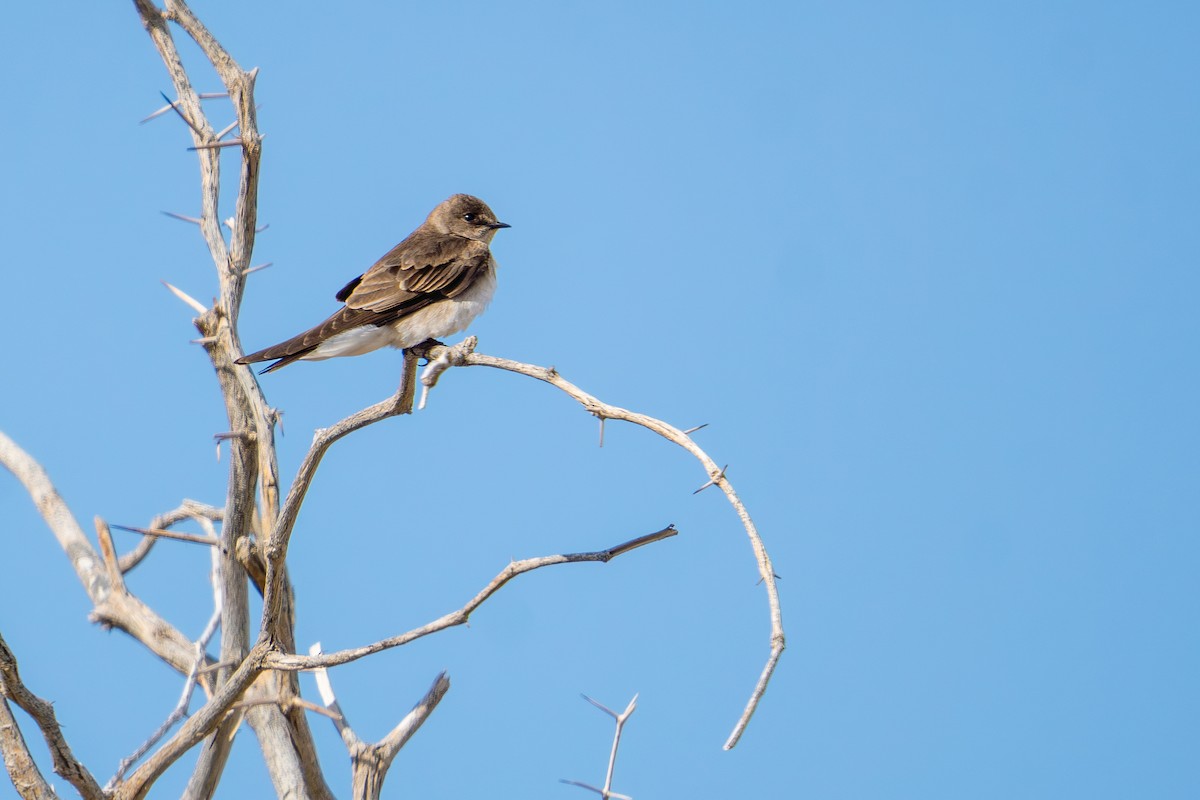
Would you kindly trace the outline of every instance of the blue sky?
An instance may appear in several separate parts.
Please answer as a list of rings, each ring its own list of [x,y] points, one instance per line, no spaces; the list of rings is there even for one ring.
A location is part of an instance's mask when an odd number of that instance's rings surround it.
[[[610,423],[600,450],[594,419],[542,384],[480,369],[447,374],[425,412],[359,432],[330,452],[300,517],[290,554],[302,645],[354,646],[411,628],[461,605],[512,558],[601,548],[675,522],[682,535],[607,564],[544,569],[505,588],[462,629],[332,671],[344,710],[365,740],[380,739],[445,668],[452,691],[392,768],[387,796],[585,797],[557,778],[601,782],[612,727],[578,692],[617,708],[642,695],[625,736],[614,789],[638,798],[743,796],[836,798],[1193,797],[1200,793],[1200,690],[1197,362],[1200,13],[1188,3],[856,3],[356,4],[196,3],[195,10],[244,67],[257,66],[264,148],[257,261],[275,264],[251,279],[240,326],[248,350],[280,341],[332,312],[335,293],[456,191],[480,195],[511,225],[492,246],[502,267],[497,300],[473,327],[483,352],[549,365],[603,399],[689,427],[738,487],[777,562],[789,646],[762,707],[737,750],[719,750],[767,655],[766,603],[736,517],[687,456],[643,431]],[[214,381],[184,306],[161,288],[164,279],[205,300],[217,285],[198,231],[159,213],[198,211],[197,169],[178,119],[137,125],[171,85],[130,4],[21,4],[8,10],[0,41],[5,192],[0,192],[7,355],[0,427],[42,462],[77,516],[140,526],[186,497],[220,504],[226,480],[210,436],[227,428]],[[181,679],[127,638],[89,625],[87,599],[19,484],[0,475],[4,524],[0,624],[31,689],[54,702],[72,747],[103,781],[173,707]],[[282,475],[292,476],[313,431],[390,394],[399,372],[396,352],[287,367],[262,379],[269,400],[285,411]],[[208,616],[207,556],[197,547],[162,545],[130,578],[132,589],[193,637]],[[270,792],[251,732],[240,733],[223,798]],[[313,717],[327,777],[339,796],[348,792],[346,754],[327,719]],[[190,756],[159,783],[161,796],[177,795],[191,768]],[[233,155],[226,156],[226,197],[236,184]],[[219,88],[196,64],[197,88]],[[213,124],[232,119],[215,100]]]

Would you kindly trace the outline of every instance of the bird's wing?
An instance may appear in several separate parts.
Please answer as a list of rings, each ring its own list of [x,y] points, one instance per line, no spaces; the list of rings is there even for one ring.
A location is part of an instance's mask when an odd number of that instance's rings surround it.
[[[425,301],[455,297],[472,284],[488,267],[490,256],[486,243],[454,236],[426,235],[416,232],[386,254],[363,275],[346,285],[336,296],[351,309],[384,313],[400,310],[410,305],[423,306]]]
[[[458,237],[424,234],[419,229],[390,251],[366,272],[346,285],[336,296],[346,305],[320,324],[281,343],[238,359],[237,363],[244,364],[273,359],[280,359],[264,371],[270,371],[299,359],[317,349],[321,343],[339,334],[364,325],[386,325],[440,300],[457,297],[488,269],[491,255],[485,243]]]

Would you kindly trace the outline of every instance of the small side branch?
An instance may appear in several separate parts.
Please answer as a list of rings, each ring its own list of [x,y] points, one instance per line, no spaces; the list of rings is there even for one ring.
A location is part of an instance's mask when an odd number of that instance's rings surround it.
[[[167,530],[181,521],[203,517],[214,522],[223,521],[223,510],[191,499],[185,499],[180,506],[153,519],[146,529],[156,531]],[[119,561],[121,573],[127,573],[139,564],[149,553],[158,538],[154,536],[144,536],[137,546],[131,551],[121,556]]]
[[[614,719],[615,723],[615,731],[608,764],[605,781],[603,788],[599,788],[577,781],[561,779],[562,783],[578,786],[600,794],[603,800],[609,800],[613,797],[617,800],[632,800],[628,796],[612,792],[612,784],[617,754],[624,725],[635,710],[638,697],[636,693],[624,711],[619,714],[586,695],[581,695],[585,700]]]
[[[395,394],[391,397],[353,414],[328,428],[317,430],[276,518],[262,555],[266,563],[266,577],[263,591],[265,603],[264,614],[273,613],[280,603],[279,598],[283,590],[283,567],[295,522],[320,462],[330,446],[344,436],[390,417],[411,413],[416,375],[417,358],[406,351],[401,382]]]
[[[302,656],[294,654],[269,653],[266,658],[266,667],[283,670],[308,670],[344,664],[383,650],[403,645],[436,632],[468,622],[470,615],[509,581],[521,574],[545,567],[565,563],[598,562],[605,563],[620,555],[642,546],[674,536],[679,532],[672,525],[661,530],[602,550],[584,553],[553,555],[512,562],[463,607],[425,625],[402,634],[361,647],[338,651],[329,654]]]
[[[211,575],[214,598],[214,611],[207,624],[195,644],[195,660],[187,676],[179,699],[175,707],[163,723],[134,753],[122,760],[116,773],[105,786],[105,791],[110,792],[124,777],[129,768],[146,754],[159,742],[176,723],[186,717],[197,683],[197,679],[207,663],[206,648],[215,633],[221,617],[223,602],[221,584],[218,578],[218,569],[219,561],[217,553],[214,549],[211,553],[212,566]],[[211,521],[203,517],[199,518],[209,537],[216,541],[216,535]],[[99,519],[96,526],[100,528]]]
[[[379,797],[384,779],[396,755],[430,716],[450,687],[450,681],[445,671],[439,674],[425,695],[385,738],[374,744],[366,744],[354,732],[338,702],[325,667],[313,670],[324,707],[321,711],[331,718],[351,756],[353,773],[352,779],[353,787],[352,796],[357,800],[375,800]],[[310,656],[320,656],[321,649],[319,641],[309,649]]]
[[[54,771],[70,783],[85,800],[104,800],[105,794],[93,776],[74,756],[62,733],[51,704],[41,699],[28,690],[21,681],[15,656],[1,636],[0,638],[0,695],[15,703],[33,718],[41,731],[51,754]]]
[[[260,640],[232,673],[225,683],[221,684],[210,700],[187,720],[180,729],[151,756],[125,781],[118,785],[112,795],[115,800],[136,800],[144,797],[155,780],[186,752],[217,728],[261,670],[266,653],[270,651],[271,643]]]

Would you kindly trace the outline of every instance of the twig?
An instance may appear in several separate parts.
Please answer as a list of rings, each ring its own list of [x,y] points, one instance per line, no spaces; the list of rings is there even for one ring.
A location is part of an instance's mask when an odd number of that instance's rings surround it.
[[[321,710],[331,718],[350,754],[353,767],[353,796],[357,798],[378,798],[388,769],[397,754],[434,711],[450,687],[450,682],[446,672],[440,673],[424,696],[385,738],[374,744],[366,744],[354,732],[338,702],[325,668],[321,667],[314,670],[319,692],[325,707]],[[320,656],[321,649],[319,641],[310,647],[309,654],[314,657]]]
[[[318,667],[313,672],[324,708],[330,715],[339,734],[348,749],[362,744],[361,740],[354,731],[340,706],[332,687],[326,668]],[[316,656],[321,654],[321,642],[315,642],[309,649],[309,656]]]
[[[271,653],[266,658],[266,667],[283,670],[305,670],[334,666],[350,662],[379,651],[402,645],[447,628],[467,623],[471,614],[510,580],[521,574],[545,567],[565,563],[598,562],[605,563],[635,548],[674,536],[678,533],[673,525],[661,530],[600,551],[538,557],[512,562],[506,567],[474,597],[461,608],[411,631],[361,647],[343,650],[328,654],[303,656],[293,654]]]
[[[560,782],[578,786],[599,793],[604,800],[612,798],[619,800],[632,800],[627,796],[612,792],[612,783],[618,749],[623,728],[626,722],[636,709],[638,696],[636,693],[624,711],[618,714],[587,695],[580,695],[588,702],[614,719],[615,723],[615,731],[603,788],[599,788],[577,781],[561,779]]]
[[[262,667],[263,656],[270,650],[270,642],[260,641],[220,687],[210,700],[186,721],[183,726],[148,759],[124,782],[117,786],[113,794],[114,800],[129,800],[144,797],[151,784],[174,762],[216,728],[222,721],[229,710],[255,678]]]
[[[266,545],[264,554],[267,565],[267,580],[264,589],[264,600],[271,599],[264,607],[264,620],[270,609],[279,607],[279,594],[282,590],[282,566],[285,561],[292,531],[301,506],[318,467],[325,453],[332,444],[348,434],[390,417],[411,413],[416,375],[417,356],[406,350],[401,382],[395,395],[347,417],[330,427],[316,431],[311,445],[300,466],[276,518],[274,526]]]
[[[177,508],[155,517],[146,528],[150,530],[165,530],[186,519],[194,519],[201,516],[213,521],[222,521],[223,511],[215,507],[186,498]],[[138,565],[151,550],[158,537],[146,535],[133,550],[120,557],[119,561],[121,572],[126,573]]]
[[[193,695],[198,675],[197,669],[193,669],[188,675],[179,699],[175,707],[159,728],[155,731],[131,754],[121,761],[115,774],[104,787],[106,792],[111,792],[124,777],[129,768],[146,754],[179,721],[185,717]],[[199,659],[195,662],[197,666],[204,657],[201,649]]]
[[[186,679],[178,702],[161,726],[132,754],[120,762],[117,772],[105,786],[105,792],[111,792],[122,779],[129,768],[146,754],[175,724],[186,716],[201,671],[206,671],[206,648],[215,633],[221,618],[223,603],[223,594],[219,574],[219,558],[215,548],[211,553],[210,579],[213,589],[214,611],[204,629],[195,643],[195,659]],[[197,521],[206,529],[206,534],[216,543],[217,537],[211,520],[203,516],[196,516]]]
[[[110,527],[150,537],[164,538],[201,544],[215,547],[220,545],[219,538],[212,536],[191,534],[161,529],[147,529],[110,523]]]

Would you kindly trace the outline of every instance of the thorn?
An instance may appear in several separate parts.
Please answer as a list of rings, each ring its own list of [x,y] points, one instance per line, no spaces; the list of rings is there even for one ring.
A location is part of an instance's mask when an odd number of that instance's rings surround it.
[[[202,221],[200,218],[188,216],[168,211],[161,211],[165,215],[175,219],[195,224],[200,225]]]
[[[224,140],[226,141],[210,142],[188,147],[187,151],[193,151],[217,149],[232,147],[239,147],[243,144],[241,140]]]
[[[688,429],[682,432],[685,435],[689,435],[692,433],[707,427],[710,423],[704,423]]]
[[[604,444],[605,422],[605,418],[600,416],[599,421],[599,447],[602,448]]]
[[[219,546],[219,539],[204,535],[199,535],[167,530],[150,528],[150,529],[113,524],[108,527],[147,536],[167,538],[212,546]]]
[[[164,93],[160,92],[164,100],[166,100],[170,107],[175,110],[180,117],[194,132],[203,137],[205,135],[183,112],[178,106],[176,102],[171,101],[169,97]]]
[[[269,223],[267,223],[255,229],[255,233],[260,233],[268,229],[269,227]]]
[[[224,440],[241,439],[245,440],[252,438],[253,434],[242,431],[230,431],[216,434],[215,433],[213,438],[219,442]]]
[[[723,466],[716,476],[712,477],[710,480],[693,492],[694,495],[697,494],[707,488],[716,484],[720,480],[724,479],[726,470],[727,470],[729,465]]]
[[[273,265],[273,262],[265,262],[265,263],[255,266],[250,267],[242,271],[242,276],[244,277],[254,272],[265,269]]]
[[[216,461],[219,463],[221,460],[221,442],[219,439],[216,443]]]
[[[200,314],[204,314],[208,311],[204,306],[181,290],[166,282],[162,281],[165,287],[170,291],[178,298],[184,302]]]
[[[232,661],[221,661],[208,665],[197,670],[197,675],[202,675],[217,671],[222,668],[236,666],[236,662]]]
[[[220,340],[215,336],[207,336],[188,341],[189,343],[201,345],[213,344]]]
[[[162,107],[143,119],[139,121],[139,124],[143,124],[166,113],[172,109],[173,105],[168,101],[168,105]],[[228,97],[228,92],[210,93],[200,93],[196,96],[202,100]]]
[[[214,135],[217,140],[223,139],[225,135],[229,133],[237,127],[240,121],[236,120],[226,127],[219,132]]]
[[[149,115],[140,120],[138,124],[144,124],[166,113],[171,110],[172,106],[169,104],[158,109]]]

